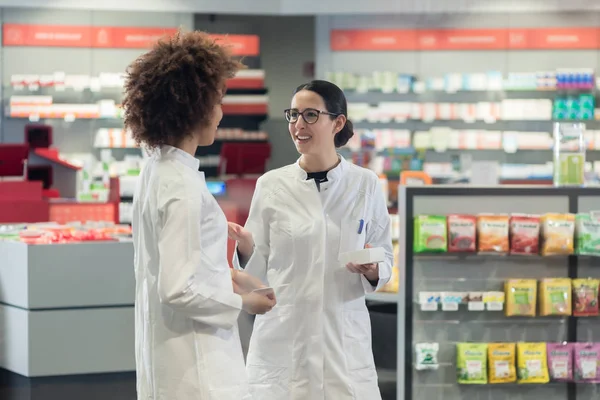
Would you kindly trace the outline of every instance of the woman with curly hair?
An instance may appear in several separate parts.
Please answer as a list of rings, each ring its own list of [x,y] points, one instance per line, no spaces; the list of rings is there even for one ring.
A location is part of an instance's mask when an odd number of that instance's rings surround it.
[[[222,115],[221,103],[227,79],[232,77],[241,66],[224,47],[216,43],[209,35],[199,32],[181,33],[161,41],[130,65],[125,88],[125,124],[139,144],[151,150],[152,154],[141,174],[134,198],[133,232],[135,255],[136,296],[135,305],[137,391],[139,400],[250,400],[237,321],[241,309],[256,315],[265,313],[275,305],[275,299],[251,291],[263,285],[258,280],[238,271],[233,276],[227,261],[227,221],[217,202],[207,189],[203,173],[199,171],[199,161],[194,157],[197,147],[212,144]]]

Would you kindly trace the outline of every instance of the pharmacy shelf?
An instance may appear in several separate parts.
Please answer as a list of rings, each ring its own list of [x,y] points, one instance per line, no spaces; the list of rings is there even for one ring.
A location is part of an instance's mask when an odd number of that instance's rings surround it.
[[[368,301],[382,303],[398,303],[399,294],[395,293],[375,292],[366,295],[366,300]]]

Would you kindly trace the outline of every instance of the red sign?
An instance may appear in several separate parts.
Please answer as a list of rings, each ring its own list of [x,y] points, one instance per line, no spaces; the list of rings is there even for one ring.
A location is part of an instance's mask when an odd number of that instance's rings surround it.
[[[330,48],[334,51],[359,51],[363,50],[380,51],[393,51],[430,50],[434,51],[453,50],[500,50],[519,49],[538,50],[545,49],[549,50],[560,49],[600,49],[600,28],[569,28],[517,29],[499,28],[501,29],[454,29],[432,30],[332,30]]]
[[[92,43],[92,28],[84,26],[60,26],[38,25],[3,24],[3,46],[28,46],[51,47],[91,47]]]
[[[491,29],[487,30],[481,29],[453,30],[434,30],[430,31],[426,30],[417,31],[418,47],[421,50],[490,50],[505,49],[507,45],[507,31],[503,29]]]
[[[69,47],[112,48],[145,49],[149,47],[161,38],[175,34],[178,30],[173,28],[111,27],[41,25],[3,24],[3,46]],[[216,35],[211,35],[218,41],[230,46],[233,54],[243,56],[256,56],[260,54],[259,39],[257,35]]]
[[[417,49],[417,42],[416,38],[417,31],[413,30],[332,30],[330,38],[331,49],[335,51],[352,51],[361,50],[388,51],[393,50],[408,51]]]
[[[149,47],[163,37],[173,35],[177,33],[177,29],[171,28],[141,28],[119,27],[92,27],[93,36],[92,47],[101,48],[128,48],[132,49],[145,48]]]

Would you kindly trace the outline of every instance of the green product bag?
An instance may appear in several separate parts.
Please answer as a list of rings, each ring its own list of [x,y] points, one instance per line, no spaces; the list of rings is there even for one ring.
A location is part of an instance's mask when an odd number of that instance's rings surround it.
[[[415,217],[414,222],[414,253],[447,252],[447,221],[445,216],[429,215],[420,215]]]
[[[585,255],[600,256],[600,221],[592,218],[591,214],[582,214],[576,214],[576,253],[578,254]]]
[[[487,384],[487,351],[488,345],[484,343],[457,343],[457,368],[458,384]]]

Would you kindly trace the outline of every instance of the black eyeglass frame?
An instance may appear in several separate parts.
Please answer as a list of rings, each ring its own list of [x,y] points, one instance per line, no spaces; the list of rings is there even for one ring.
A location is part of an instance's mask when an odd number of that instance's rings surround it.
[[[292,123],[296,123],[298,120],[298,118],[292,122],[290,116],[289,118],[289,113],[293,110],[297,111],[298,113],[307,124],[313,124],[317,122],[318,122],[320,114],[323,114],[332,116],[337,117],[343,114],[338,113],[333,113],[316,109],[310,108],[308,108],[301,112],[296,109],[290,108],[284,110],[284,114],[286,119],[290,124]],[[315,121],[313,122],[309,122],[304,115],[307,111],[317,112],[317,117]]]

